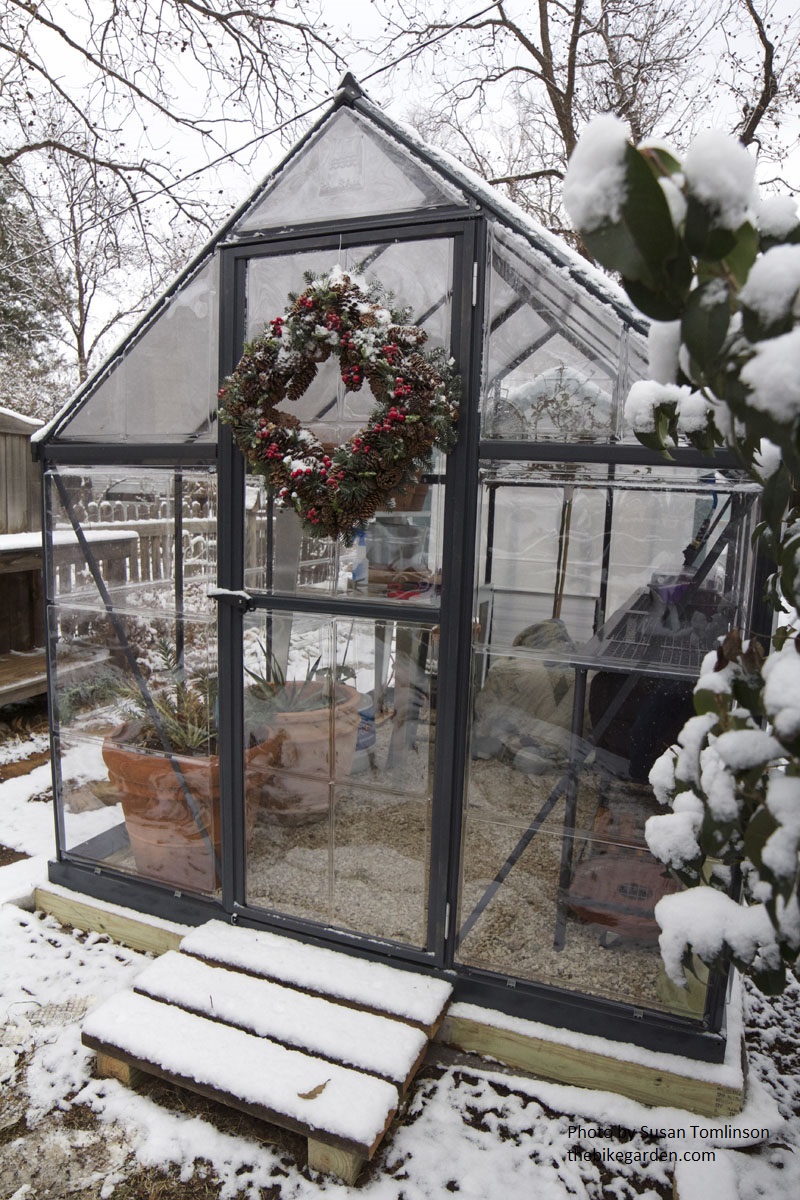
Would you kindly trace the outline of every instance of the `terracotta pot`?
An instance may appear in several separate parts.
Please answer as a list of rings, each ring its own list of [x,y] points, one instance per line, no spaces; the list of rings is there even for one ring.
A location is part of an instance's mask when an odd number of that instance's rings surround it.
[[[211,892],[219,886],[219,863],[221,840],[218,756],[170,755],[136,746],[142,728],[136,721],[119,726],[104,742],[102,751],[111,783],[120,798],[138,874],[183,890]],[[245,753],[245,767],[248,783],[263,791],[265,772],[276,755],[276,747],[258,745]],[[248,833],[252,831],[257,811],[256,804],[247,804]]]
[[[355,689],[341,683],[336,690],[336,704],[332,739],[330,707],[272,714],[258,736],[262,747],[278,747],[269,766],[269,781],[262,787],[261,808],[286,823],[299,823],[327,815],[330,808],[330,781],[349,775],[353,764],[363,699]],[[309,685],[289,681],[285,686],[290,689],[298,689]],[[331,761],[332,740],[335,758]],[[256,755],[255,767],[261,762]]]

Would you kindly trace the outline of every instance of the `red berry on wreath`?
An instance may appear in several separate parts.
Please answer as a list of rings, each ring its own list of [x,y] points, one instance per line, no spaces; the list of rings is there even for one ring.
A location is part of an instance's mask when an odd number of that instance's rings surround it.
[[[366,437],[370,430],[381,435],[381,450],[401,471],[417,465],[435,445],[446,452],[454,440],[455,403],[450,399],[450,375],[440,358],[428,358],[420,349],[426,336],[422,329],[407,329],[399,343],[388,338],[391,320],[376,289],[365,290],[339,269],[313,281],[282,315],[269,322],[262,338],[255,341],[220,389],[220,418],[231,425],[235,441],[250,462],[274,485],[281,500],[291,504],[315,536],[342,537],[349,544],[366,519],[385,506],[391,494],[380,471],[364,473],[363,456],[374,452]],[[393,405],[383,412],[378,404],[364,427],[330,458],[316,437],[294,417],[277,407],[287,400],[298,401],[316,376],[318,364],[335,354],[339,358],[341,377],[348,391],[361,389],[365,367],[381,401],[394,389],[394,398],[404,400],[403,409]],[[276,343],[285,328],[293,350],[279,350]],[[352,477],[355,487],[343,489],[335,506],[328,498]],[[302,495],[285,487],[286,479],[302,479]],[[413,420],[415,436],[411,440],[397,426]],[[354,335],[364,334],[364,349],[357,352]],[[417,355],[426,361],[424,385]]]

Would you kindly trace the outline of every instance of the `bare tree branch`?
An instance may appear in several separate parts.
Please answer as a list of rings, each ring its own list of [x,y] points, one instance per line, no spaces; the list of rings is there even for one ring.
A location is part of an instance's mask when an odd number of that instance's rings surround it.
[[[775,47],[767,35],[764,23],[752,0],[743,0],[744,5],[753,20],[763,52],[763,66],[762,87],[755,104],[750,108],[746,105],[744,115],[744,124],[739,133],[739,139],[745,145],[751,144],[755,139],[756,132],[771,103],[775,100],[778,93],[778,82],[774,69]]]
[[[745,111],[741,134],[752,138],[769,124],[770,146],[775,147],[780,105],[800,96],[800,74],[791,66],[800,16],[784,19],[779,40],[774,23],[775,0],[535,0],[495,0],[490,9],[466,20],[456,0],[386,0],[382,14],[389,20],[391,52],[417,47],[418,70],[428,93],[433,86],[432,113],[414,112],[413,120],[489,179],[507,188],[509,195],[553,230],[566,227],[557,184],[584,124],[599,112],[611,112],[628,122],[635,140],[656,136],[684,148],[691,133],[707,121],[711,92],[721,101],[730,92]],[[728,47],[714,59],[709,49],[713,30],[729,36]],[[434,34],[438,38],[434,54],[421,48]],[[457,12],[463,17],[455,31],[449,18]]]

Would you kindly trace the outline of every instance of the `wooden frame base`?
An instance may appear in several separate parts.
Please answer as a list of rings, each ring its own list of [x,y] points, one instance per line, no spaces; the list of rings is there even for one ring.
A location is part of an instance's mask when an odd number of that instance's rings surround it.
[[[450,1011],[437,1035],[436,1040],[498,1061],[541,1078],[571,1085],[612,1091],[646,1104],[675,1106],[707,1117],[734,1116],[742,1110],[744,1099],[744,1077],[740,1086],[680,1074],[680,1058],[672,1069],[627,1061],[614,1056],[612,1042],[607,1055],[564,1044],[554,1028],[552,1040],[459,1016]],[[35,905],[65,924],[107,934],[129,946],[157,954],[179,947],[182,936],[145,915],[116,913],[101,902],[82,895],[66,896],[56,889],[36,888]]]

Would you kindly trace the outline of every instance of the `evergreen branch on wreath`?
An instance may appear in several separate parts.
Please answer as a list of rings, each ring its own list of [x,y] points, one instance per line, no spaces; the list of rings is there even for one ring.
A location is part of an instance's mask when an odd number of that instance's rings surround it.
[[[313,536],[340,539],[349,546],[375,512],[388,506],[394,493],[417,480],[430,465],[434,448],[448,453],[456,442],[458,382],[443,351],[423,352],[427,335],[421,327],[407,324],[408,312],[395,316],[384,306],[379,288],[364,285],[337,267],[320,277],[306,276],[307,288],[299,295],[290,297],[286,313],[271,320],[260,336],[246,346],[237,367],[219,388],[220,419],[230,425],[236,443],[252,469],[266,478],[280,503],[297,511],[306,532]],[[329,451],[292,413],[278,410],[279,403],[299,400],[313,382],[319,366],[333,355],[339,359],[341,378],[347,392],[359,391],[366,380],[376,401],[365,426],[348,440]]]

